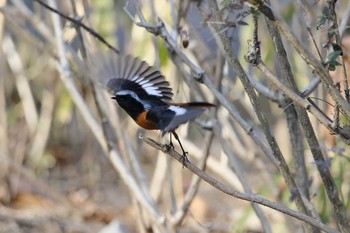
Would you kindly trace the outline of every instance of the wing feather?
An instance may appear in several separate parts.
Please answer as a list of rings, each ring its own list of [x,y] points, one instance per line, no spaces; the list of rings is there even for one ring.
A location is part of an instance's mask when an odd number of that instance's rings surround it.
[[[116,64],[116,68],[117,74],[114,78],[128,80],[134,83],[134,85],[123,85],[119,88],[129,88],[133,91],[137,91],[144,90],[142,98],[148,99],[146,97],[153,98],[157,98],[163,101],[169,102],[173,95],[172,90],[162,74],[161,75],[160,71],[153,67],[148,65],[147,63],[137,58],[129,56],[117,55]]]
[[[171,101],[173,94],[169,84],[159,70],[143,61],[138,58],[127,55],[120,55],[112,53],[105,54],[101,52],[93,56],[91,56],[90,63],[88,67],[90,77],[106,84],[108,89],[115,94],[118,91],[122,89],[130,90],[136,92],[141,95],[140,98],[147,100],[157,100],[167,102]]]

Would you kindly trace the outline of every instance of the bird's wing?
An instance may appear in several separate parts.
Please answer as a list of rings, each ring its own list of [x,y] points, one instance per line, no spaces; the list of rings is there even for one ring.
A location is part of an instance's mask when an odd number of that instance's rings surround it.
[[[140,99],[147,100],[158,99],[166,102],[170,101],[173,95],[172,90],[162,74],[161,74],[159,70],[149,65],[145,62],[137,58],[126,55],[116,55],[112,58],[113,60],[113,71],[114,73],[112,78],[108,80],[107,85],[108,89],[112,92],[115,93],[120,90],[128,90],[132,91],[136,93]]]

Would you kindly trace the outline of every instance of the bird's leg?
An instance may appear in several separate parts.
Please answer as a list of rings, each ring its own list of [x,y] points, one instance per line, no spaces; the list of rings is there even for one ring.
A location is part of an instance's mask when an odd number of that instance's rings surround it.
[[[172,135],[170,132],[169,136],[170,134],[170,140],[169,145],[173,150],[174,148],[174,146],[172,140]]]
[[[174,147],[172,140],[172,135],[170,132],[169,137],[170,135],[169,140],[169,144],[165,144],[166,150],[168,151],[175,148]]]
[[[181,161],[182,159],[182,163],[184,167],[185,165],[185,163],[189,161],[187,157],[188,152],[185,151],[176,132],[174,131],[172,131],[172,135],[173,134],[175,138],[178,142],[181,148],[183,153],[182,157]]]

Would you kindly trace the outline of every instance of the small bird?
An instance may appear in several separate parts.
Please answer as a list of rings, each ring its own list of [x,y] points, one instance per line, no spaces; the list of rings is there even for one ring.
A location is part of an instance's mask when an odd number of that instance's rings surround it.
[[[183,153],[183,165],[187,158],[187,153],[184,149],[175,130],[178,126],[187,122],[193,120],[207,109],[214,106],[213,104],[202,102],[176,103],[171,102],[173,94],[170,86],[158,69],[148,65],[147,63],[135,57],[118,55],[113,62],[115,66],[113,78],[109,79],[107,83],[107,87],[109,91],[114,96],[110,97],[115,100],[138,125],[143,128],[149,130],[161,130],[163,137],[166,133],[170,133],[170,146],[174,147],[171,140],[172,133],[177,141],[178,141]]]

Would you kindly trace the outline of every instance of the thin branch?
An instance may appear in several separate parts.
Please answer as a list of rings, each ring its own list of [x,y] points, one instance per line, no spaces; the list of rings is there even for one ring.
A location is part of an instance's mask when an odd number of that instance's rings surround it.
[[[8,127],[6,114],[0,114],[0,152],[5,153],[7,154],[8,150],[8,132],[7,127]],[[6,74],[2,74],[0,78],[0,112],[5,113],[7,108],[6,105],[6,97],[5,86]],[[5,19],[4,14],[0,14],[0,44],[4,43],[3,42],[3,34],[5,23]],[[0,172],[0,183],[4,176],[7,172],[7,170],[6,166],[1,166],[2,172]],[[3,60],[1,61],[0,62],[0,70],[4,70],[5,65],[5,61]],[[5,4],[6,6],[6,0],[0,0],[0,10]],[[0,54],[2,53],[0,50]]]
[[[9,148],[8,143],[9,143],[8,132],[8,125],[7,114],[5,114],[7,110],[6,97],[6,87],[5,83],[8,75],[5,68],[5,61],[3,58],[0,62],[0,70],[2,71],[2,75],[0,77],[0,112],[4,113],[0,115],[0,153],[4,153],[7,157]],[[9,171],[9,167],[7,164],[1,163],[0,168],[0,181],[1,185],[5,186],[5,190],[9,186],[8,182],[10,173]],[[0,44],[4,43],[3,42],[4,16],[3,14],[0,14]],[[6,192],[2,199],[2,203],[6,204],[10,202],[12,198],[11,196],[11,192]],[[0,0],[0,8],[6,4],[6,0]],[[0,55],[4,52],[0,51]]]
[[[343,16],[340,23],[339,28],[339,32],[341,39],[344,35],[344,33],[349,26],[350,14],[350,2],[348,2],[347,7]]]
[[[77,88],[72,79],[69,64],[65,52],[65,45],[63,39],[62,29],[60,23],[60,19],[58,15],[52,14],[59,56],[59,63],[57,64],[57,68],[60,73],[61,80],[65,85],[75,104],[81,113],[85,121],[93,133],[93,134],[99,143],[102,149],[108,157],[112,164],[126,184],[132,191],[136,198],[150,215],[159,228],[163,228],[163,225],[165,221],[164,217],[160,215],[158,211],[153,204],[148,201],[145,197],[145,195],[136,182],[130,172],[126,167],[124,163],[121,159],[118,153],[105,139],[104,134],[102,129],[92,115],[90,111],[82,97],[78,91]],[[55,4],[54,0],[50,0],[50,4]]]
[[[297,94],[289,88],[284,85],[272,72],[261,60],[257,65],[257,68],[271,81],[276,85],[278,89],[282,91],[288,98],[292,99],[294,104],[298,105],[305,109],[313,115],[314,115],[319,122],[328,128],[331,132],[335,134],[339,134],[346,144],[350,144],[350,134],[345,130],[341,128],[340,128],[336,132],[332,127],[332,121],[327,117],[325,113],[321,112],[319,108],[310,103],[308,99],[303,98]]]
[[[171,11],[171,15],[173,26],[172,24],[173,30],[173,34],[172,38],[176,41],[177,37],[178,37],[178,33],[177,22],[178,22],[177,18],[181,16],[177,15],[176,16],[175,9],[174,0],[169,0],[169,6]]]
[[[137,22],[136,20],[129,11],[128,8],[128,2],[127,2],[124,8],[125,12],[129,15],[130,19],[138,26],[144,28],[149,32],[164,39],[167,45],[168,43],[168,48],[174,51],[184,64],[185,64],[192,70],[195,77],[199,82],[204,72],[201,68],[195,65],[182,51],[177,45],[176,41],[174,40],[166,29],[164,24],[162,20],[158,18],[158,22],[155,26],[148,24],[145,19],[139,5],[135,3],[137,14],[141,22]]]
[[[260,0],[248,0],[243,2],[266,16],[279,30],[285,37],[298,53],[305,62],[318,74],[328,91],[333,100],[335,101],[347,116],[350,116],[350,106],[347,102],[340,94],[333,84],[333,81],[330,76],[328,71],[325,68],[305,47],[297,38],[292,31],[283,20],[276,16],[273,12],[271,8],[267,4]]]
[[[321,82],[320,78],[317,77],[317,78],[312,79],[309,84],[304,90],[304,91],[301,92],[301,96],[303,97],[307,97],[308,96],[315,90],[316,90],[316,89]]]
[[[38,126],[32,141],[30,150],[28,156],[29,161],[33,167],[33,169],[37,167],[43,154],[48,141],[52,124],[53,117],[54,111],[54,103],[55,105],[54,93],[47,91],[43,91],[41,104],[42,102],[41,112],[38,123]]]
[[[28,79],[24,73],[24,67],[20,56],[17,51],[14,43],[12,38],[9,35],[4,37],[2,45],[2,48],[6,56],[9,65],[11,69],[14,74],[16,82],[16,86],[20,97],[24,112],[24,114],[31,136],[35,133],[37,127],[38,121],[38,114],[35,103],[32,91],[31,90]]]
[[[237,157],[233,152],[228,142],[222,137],[221,126],[222,125],[217,124],[214,126],[214,130],[215,134],[219,139],[221,145],[230,162],[231,166],[237,175],[237,176],[243,187],[245,193],[253,193],[252,189],[244,172],[242,169],[242,165],[238,158]],[[265,233],[273,232],[272,231],[271,227],[266,216],[260,207],[260,206],[255,203],[252,203],[252,206],[255,212],[261,223]]]
[[[255,93],[254,89],[246,75],[244,70],[232,48],[231,43],[226,33],[217,33],[222,31],[222,25],[212,25],[213,34],[216,33],[215,38],[220,47],[225,54],[226,58],[230,64],[237,74],[248,96],[256,114],[260,122],[266,139],[272,151],[274,157],[277,162],[278,167],[283,176],[286,183],[290,192],[296,195],[295,202],[299,210],[303,213],[307,213],[307,210],[301,198],[300,192],[295,182],[294,177],[290,172],[289,168],[272,132],[270,130],[269,124]],[[222,21],[218,6],[216,0],[209,0],[210,7],[212,16],[214,21]]]
[[[160,155],[162,153],[158,152],[156,156],[157,156],[157,160],[155,164],[154,162],[154,172],[153,172],[151,181],[150,186],[150,192],[155,201],[157,201],[158,203],[162,190],[163,192],[163,184],[165,180],[166,175],[168,171],[167,172],[167,167],[166,165],[167,161],[165,157]]]
[[[52,7],[40,0],[33,0],[35,1],[45,8],[57,14],[61,17],[68,20],[76,25],[76,26],[81,27],[83,28],[93,36],[99,40],[109,48],[118,54],[119,52],[120,51],[106,41],[103,37],[92,29],[87,26],[80,21],[70,17],[62,13],[56,9]]]
[[[85,45],[83,37],[81,28],[79,24],[74,23],[75,29],[77,33],[78,38],[80,42],[80,47],[82,55],[83,58],[86,59],[87,55],[86,45]],[[78,16],[75,0],[71,0],[72,9],[75,17],[77,18]]]
[[[336,130],[339,128],[339,108],[340,107],[336,106],[334,108],[334,114],[332,127]],[[340,83],[336,83],[336,85],[340,92]]]
[[[170,218],[170,222],[175,225],[179,225],[183,222],[185,217],[194,198],[198,191],[199,186],[201,179],[197,176],[193,176],[188,190],[185,195],[184,200],[180,209]],[[199,163],[199,169],[203,170],[204,172],[209,154],[210,149],[212,145],[214,134],[210,132],[207,137],[205,141],[205,147],[203,150],[203,155]]]
[[[334,32],[335,40],[343,54],[343,49],[341,45],[341,39],[338,26],[336,10],[335,9],[337,0],[330,0],[328,1],[327,1],[329,6],[330,24],[329,30],[333,31]],[[340,62],[342,66],[342,70],[343,78],[342,80],[345,97],[348,103],[350,102],[350,94],[348,82],[346,65],[344,61],[344,57],[340,55],[339,59],[341,60]],[[339,90],[338,91],[340,94]]]
[[[293,102],[289,98],[283,103],[283,107],[287,107],[285,111],[286,115],[287,124],[289,131],[290,138],[292,147],[292,153],[295,160],[296,172],[296,179],[297,183],[301,190],[302,194],[309,200],[309,180],[305,163],[304,140],[301,128],[312,131],[312,127],[305,109],[302,108],[297,105],[289,105]],[[276,54],[278,58],[278,62],[281,68],[281,72],[282,74],[279,78],[285,85],[293,90],[293,91],[298,92],[298,91],[289,61],[286,55],[287,53],[284,47],[281,36],[277,29],[273,24],[269,24],[265,17],[270,36],[273,43]],[[260,42],[256,45],[260,47]],[[307,27],[309,24],[307,22]]]
[[[189,72],[185,69],[185,66],[180,59],[176,54],[171,53],[170,55],[169,55],[173,62],[176,66],[178,70],[181,74],[184,79],[184,80],[191,91],[190,93],[194,98],[197,101],[209,101],[206,97],[205,99],[205,95],[198,85],[196,85],[197,83],[193,78]]]
[[[251,202],[257,203],[278,211],[305,222],[314,226],[323,231],[330,233],[339,233],[338,231],[328,226],[309,216],[282,206],[266,199],[258,195],[239,192],[224,184],[212,177],[207,174],[192,163],[189,160],[186,164],[186,168],[198,176],[209,184],[221,191],[231,196],[244,200]],[[159,144],[159,143],[149,138],[143,138],[142,140],[151,146],[169,155],[173,158],[182,164],[182,155],[178,153],[174,150],[170,148],[166,145]]]
[[[347,229],[347,220],[345,209],[341,200],[340,200],[338,191],[332,176],[328,167],[324,165],[325,161],[321,148],[318,142],[313,129],[307,117],[304,117],[304,122],[300,123],[305,127],[306,127],[304,131],[306,139],[307,139],[319,172],[325,186],[328,196],[328,197],[332,204],[336,214],[336,220],[343,230]],[[297,95],[293,92],[285,87],[271,72],[261,60],[257,66],[269,79],[274,81],[274,83],[278,83],[280,89],[288,96],[292,93],[292,95]],[[307,101],[308,105],[303,108],[309,111],[320,111]],[[295,102],[297,104],[305,104],[303,100]],[[332,123],[329,123],[328,127],[331,127]],[[288,90],[288,93],[285,91]],[[300,111],[297,113],[300,114]]]
[[[247,76],[252,84],[254,88],[258,93],[274,102],[279,103],[279,104],[283,102],[285,98],[283,93],[281,91],[270,88],[252,77],[251,75],[247,74]]]
[[[310,22],[309,15],[304,3],[300,0],[297,0],[297,4],[298,4],[301,10],[301,14],[303,15],[304,19],[302,22],[305,23],[306,29],[308,33],[310,38],[311,38],[313,45],[315,48],[317,53],[320,60],[323,60],[322,57],[321,53],[313,35],[311,28],[312,27]],[[268,3],[270,3],[269,1]]]
[[[31,23],[37,30],[41,35],[44,38],[49,42],[51,46],[53,46],[55,42],[54,38],[50,29],[40,18],[31,11],[25,3],[24,1],[20,0],[13,0],[13,3],[16,7],[15,12],[20,11],[22,15],[21,16],[25,18],[25,20]],[[37,38],[39,41],[43,38],[38,37]],[[18,17],[15,13],[14,17]],[[22,24],[21,22],[20,25]]]

